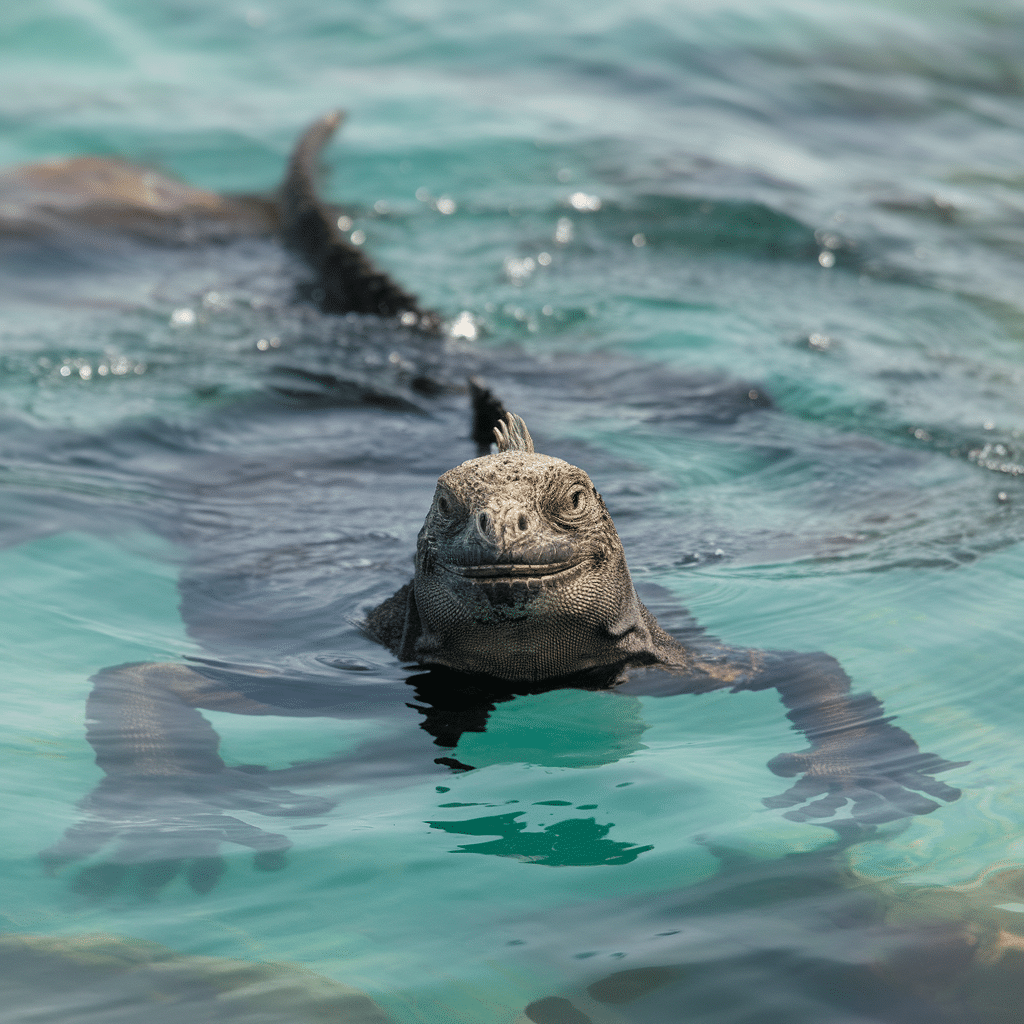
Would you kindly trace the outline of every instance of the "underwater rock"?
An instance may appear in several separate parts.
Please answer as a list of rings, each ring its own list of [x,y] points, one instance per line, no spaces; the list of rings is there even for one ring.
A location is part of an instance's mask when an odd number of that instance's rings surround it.
[[[183,955],[156,943],[104,934],[54,936],[0,935],[0,1015],[5,1020],[30,1020],[37,1024],[71,1024],[75,1021],[103,1020],[104,1024],[390,1024],[391,1020],[365,993],[296,965]]]
[[[786,879],[784,865],[750,863],[724,867],[719,876],[677,895],[691,913],[681,917],[675,929],[659,933],[667,947],[658,953],[634,948],[630,960],[650,962],[585,979],[561,993],[533,1000],[515,1024],[656,1024],[663,1021],[705,1020],[711,1008],[734,1024],[761,1022],[766,1001],[783,1010],[777,1019],[846,1020],[848,1013],[877,1024],[1018,1024],[1024,1004],[1024,869],[997,869],[962,887],[913,887],[859,878],[844,869],[842,859],[824,851],[796,857],[811,873]],[[703,908],[706,915],[696,931],[691,911]],[[840,928],[827,936],[821,925],[827,921]],[[622,949],[635,945],[620,934]],[[802,921],[802,928],[791,930],[792,921]],[[656,917],[665,928],[667,915]]]
[[[1024,869],[996,867],[963,886],[906,887],[898,883],[877,883],[886,896],[885,922],[889,927],[904,930],[914,941],[907,942],[876,967],[880,975],[917,995],[927,994],[952,1015],[952,1019],[977,1024],[1016,1024],[1021,1018],[1024,1005]]]
[[[73,226],[129,234],[154,242],[184,244],[271,233],[278,229],[278,208],[273,199],[254,196],[224,196],[186,184],[161,171],[117,158],[85,156],[12,168],[0,175],[0,235],[30,236],[63,233]]]

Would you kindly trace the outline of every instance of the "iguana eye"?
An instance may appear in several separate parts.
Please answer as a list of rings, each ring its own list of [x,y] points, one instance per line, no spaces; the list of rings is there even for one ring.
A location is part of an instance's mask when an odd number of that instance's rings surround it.
[[[443,496],[439,496],[437,506],[440,512],[444,515],[450,514],[451,508],[449,501]]]
[[[561,508],[560,515],[570,521],[576,521],[586,510],[588,503],[588,491],[580,485],[576,485],[561,498]]]

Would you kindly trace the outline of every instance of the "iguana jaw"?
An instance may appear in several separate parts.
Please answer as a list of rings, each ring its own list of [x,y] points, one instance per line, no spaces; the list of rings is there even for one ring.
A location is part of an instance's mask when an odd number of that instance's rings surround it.
[[[466,565],[447,565],[441,566],[445,571],[472,580],[479,580],[483,582],[495,582],[513,579],[536,578],[567,574],[581,565],[584,559],[576,558],[567,561],[535,564],[514,563]]]

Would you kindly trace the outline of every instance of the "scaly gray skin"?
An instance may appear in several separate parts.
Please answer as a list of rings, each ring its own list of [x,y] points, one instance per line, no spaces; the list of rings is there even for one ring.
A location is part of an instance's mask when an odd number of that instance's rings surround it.
[[[663,631],[635,593],[617,530],[587,473],[563,461],[536,453],[524,421],[510,413],[495,433],[500,452],[469,461],[443,474],[418,539],[414,580],[368,615],[367,632],[402,659],[517,683],[549,680],[548,689],[561,685],[606,685],[623,693],[661,695],[704,692],[728,686],[731,690],[777,688],[795,726],[812,742],[809,751],[778,756],[768,765],[777,775],[805,775],[788,792],[765,801],[771,807],[793,806],[813,797],[821,798],[786,816],[799,820],[828,817],[849,800],[859,821],[876,823],[935,810],[938,804],[912,791],[919,790],[945,800],[956,800],[961,792],[930,777],[935,772],[959,765],[920,751],[910,736],[886,720],[880,702],[870,694],[852,695],[850,678],[829,655],[742,650],[703,637],[698,645],[684,646]]]
[[[674,663],[687,657],[684,649],[663,632],[635,594],[618,534],[599,494],[585,472],[557,458],[537,454],[522,419],[512,416],[493,432],[499,437],[499,453],[468,461],[442,475],[417,542],[415,581],[368,615],[368,632],[402,659],[515,681],[536,681],[616,666]]]

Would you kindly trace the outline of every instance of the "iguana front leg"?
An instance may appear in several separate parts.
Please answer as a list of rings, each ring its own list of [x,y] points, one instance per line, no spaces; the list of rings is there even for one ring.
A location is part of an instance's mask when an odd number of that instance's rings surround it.
[[[969,763],[948,761],[934,754],[922,752],[909,734],[893,724],[879,700],[869,693],[853,694],[851,680],[836,659],[824,653],[762,652],[731,648],[709,640],[697,651],[682,647],[667,654],[665,667],[636,673],[616,689],[626,694],[660,696],[702,692],[729,687],[732,691],[776,689],[788,710],[787,717],[811,742],[807,750],[777,755],[767,765],[775,775],[802,777],[785,792],[762,801],[771,808],[794,807],[784,816],[796,822],[830,818],[848,802],[853,819],[869,826],[936,810],[937,800],[954,801],[961,791],[935,779],[933,774]]]
[[[769,807],[792,807],[818,796],[804,806],[787,812],[785,817],[798,821],[826,818],[850,801],[853,817],[864,824],[878,824],[913,815],[930,813],[940,806],[932,797],[950,802],[959,798],[961,791],[932,777],[935,773],[962,766],[969,762],[950,762],[935,754],[922,752],[909,734],[893,724],[880,701],[870,693],[852,694],[850,678],[836,660],[825,654],[772,654],[768,655],[760,672],[744,689],[776,688],[788,710],[787,717],[811,741],[808,750],[778,755],[767,765],[772,772],[783,777],[802,776],[788,791],[764,801]]]
[[[255,867],[267,870],[283,866],[283,853],[292,845],[285,836],[252,826],[224,811],[245,810],[278,816],[312,815],[327,812],[334,804],[321,798],[302,796],[268,785],[267,775],[227,767],[218,753],[219,737],[197,709],[222,710],[245,714],[289,714],[287,710],[255,700],[181,664],[130,664],[102,670],[93,679],[94,686],[87,705],[88,737],[106,777],[81,804],[86,819],[68,829],[61,840],[40,855],[49,869],[88,858],[113,842],[114,848],[106,862],[84,870],[76,887],[98,895],[119,885],[131,866],[137,866],[137,886],[151,894],[184,869],[195,891],[208,891],[225,869],[217,851],[221,843],[236,843],[255,850]]]

